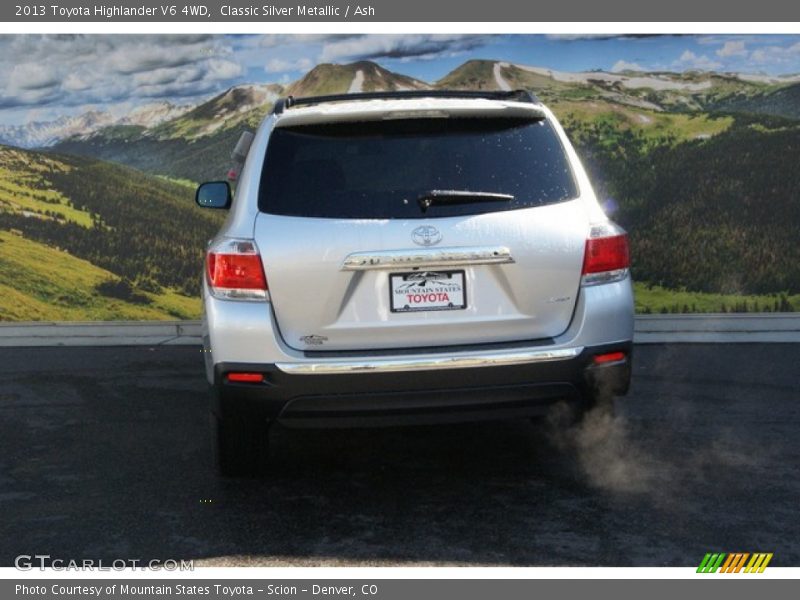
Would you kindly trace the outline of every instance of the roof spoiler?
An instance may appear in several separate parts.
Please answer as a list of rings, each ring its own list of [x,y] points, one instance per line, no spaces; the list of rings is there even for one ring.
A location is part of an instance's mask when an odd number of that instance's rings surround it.
[[[531,91],[519,89],[506,91],[450,90],[421,90],[387,91],[343,94],[302,97],[287,96],[276,101],[272,110],[272,114],[280,114],[292,107],[296,106],[328,103],[332,102],[386,99],[435,98],[484,99],[511,101],[529,103],[539,103],[539,100]]]

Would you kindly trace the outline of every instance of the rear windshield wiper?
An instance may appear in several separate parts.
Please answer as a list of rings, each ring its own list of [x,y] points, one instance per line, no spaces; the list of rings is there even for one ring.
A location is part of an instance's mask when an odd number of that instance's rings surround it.
[[[483,202],[514,202],[515,196],[508,194],[463,190],[431,190],[416,198],[422,212],[426,212],[429,207],[434,204],[463,204]]]

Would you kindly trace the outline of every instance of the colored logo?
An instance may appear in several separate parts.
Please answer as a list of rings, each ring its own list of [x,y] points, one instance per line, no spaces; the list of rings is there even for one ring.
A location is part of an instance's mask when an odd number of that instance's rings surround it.
[[[697,570],[698,573],[737,573],[741,572],[746,573],[763,573],[767,567],[773,556],[773,553],[706,553]]]

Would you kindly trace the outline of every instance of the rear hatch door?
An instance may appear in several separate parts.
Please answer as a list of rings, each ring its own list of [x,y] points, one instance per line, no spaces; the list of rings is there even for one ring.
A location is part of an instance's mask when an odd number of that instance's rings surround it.
[[[552,126],[542,119],[470,119],[399,120],[277,128],[270,139],[261,184],[255,237],[262,256],[275,318],[284,341],[295,349],[351,351],[434,347],[551,338],[568,328],[577,298],[588,222],[565,153]]]

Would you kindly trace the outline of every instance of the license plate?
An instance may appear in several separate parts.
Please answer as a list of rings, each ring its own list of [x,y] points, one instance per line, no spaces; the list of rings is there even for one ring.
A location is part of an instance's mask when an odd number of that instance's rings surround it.
[[[404,312],[454,310],[466,309],[465,275],[464,271],[416,271],[418,272],[390,274],[390,307],[392,312]]]

